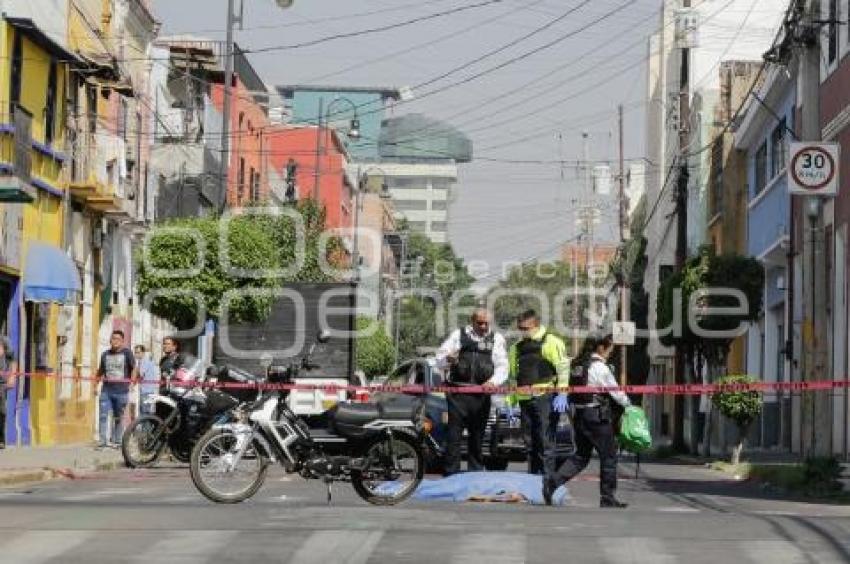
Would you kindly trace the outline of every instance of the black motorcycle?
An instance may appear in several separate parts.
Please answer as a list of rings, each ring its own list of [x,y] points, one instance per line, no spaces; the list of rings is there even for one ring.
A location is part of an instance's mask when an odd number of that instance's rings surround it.
[[[122,452],[126,465],[131,468],[150,467],[158,461],[167,446],[172,456],[181,463],[190,463],[192,449],[199,437],[230,410],[247,398],[241,397],[246,392],[256,398],[258,392],[234,390],[225,391],[209,387],[219,379],[249,382],[256,380],[254,376],[234,369],[214,366],[204,370],[201,362],[191,358],[184,366],[167,375],[160,393],[147,398],[146,404],[152,407],[154,413],[141,416],[128,427],[122,438]]]
[[[263,484],[270,462],[280,462],[287,472],[300,474],[304,479],[322,479],[326,486],[330,503],[332,482],[350,482],[358,495],[368,502],[379,505],[393,505],[409,497],[421,482],[424,472],[423,442],[429,428],[423,409],[404,405],[382,404],[339,404],[324,414],[325,426],[321,428],[311,427],[305,419],[294,414],[286,403],[287,390],[265,392],[256,402],[241,405],[232,412],[232,422],[217,424],[198,441],[192,453],[190,469],[193,481],[200,492],[210,500],[221,503],[238,503],[253,496]],[[319,368],[309,362],[314,344],[303,359],[286,367],[269,367],[267,381],[272,384],[290,384],[301,370]],[[328,335],[320,335],[319,342],[324,342]]]

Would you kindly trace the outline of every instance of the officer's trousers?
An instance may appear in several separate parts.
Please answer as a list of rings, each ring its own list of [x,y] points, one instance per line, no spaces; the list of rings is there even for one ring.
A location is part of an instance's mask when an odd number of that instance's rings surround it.
[[[603,500],[614,498],[617,485],[617,445],[611,416],[606,414],[597,407],[577,408],[573,423],[576,446],[575,453],[568,457],[555,474],[547,474],[557,487],[568,481],[585,469],[591,459],[592,451],[596,450],[600,459],[600,495]]]
[[[552,407],[553,394],[546,394],[527,400],[519,401],[521,411],[524,440],[528,455],[528,473],[533,474],[539,474],[552,475],[556,468],[556,445],[555,432],[559,415],[553,412]]]
[[[475,394],[447,393],[448,421],[448,437],[444,467],[444,472],[447,476],[459,472],[461,464],[461,445],[463,428],[467,428],[467,467],[469,471],[482,471],[484,467],[482,449],[483,436],[490,411],[491,399],[489,395]]]

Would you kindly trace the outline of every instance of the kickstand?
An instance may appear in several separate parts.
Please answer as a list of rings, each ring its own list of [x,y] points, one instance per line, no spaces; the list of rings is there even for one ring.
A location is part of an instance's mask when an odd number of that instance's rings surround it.
[[[327,504],[331,506],[332,498],[332,480],[326,479],[325,479],[325,481],[327,489]]]
[[[640,455],[641,454],[637,453],[636,454],[635,478],[636,480],[639,478],[640,464]]]

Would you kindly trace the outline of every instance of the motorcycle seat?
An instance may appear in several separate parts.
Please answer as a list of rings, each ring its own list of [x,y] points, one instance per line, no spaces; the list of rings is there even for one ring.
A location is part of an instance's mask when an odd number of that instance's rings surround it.
[[[412,417],[413,411],[412,406],[408,403],[382,402],[378,406],[382,419],[393,420],[410,421]]]
[[[330,414],[334,422],[338,425],[344,425],[359,426],[367,424],[380,418],[380,413],[377,405],[373,404],[356,404],[339,403]]]

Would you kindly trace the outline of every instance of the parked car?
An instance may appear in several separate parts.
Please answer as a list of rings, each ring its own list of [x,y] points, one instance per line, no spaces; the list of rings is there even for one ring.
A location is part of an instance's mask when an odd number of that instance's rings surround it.
[[[387,376],[374,379],[370,385],[425,385],[426,414],[432,422],[433,451],[429,466],[433,469],[441,468],[448,436],[448,414],[445,393],[426,390],[443,385],[444,378],[433,357],[418,357],[402,363]],[[483,451],[485,467],[489,470],[505,470],[510,462],[526,461],[526,448],[523,438],[519,408],[506,405],[504,396],[494,395],[489,418],[484,432]],[[560,419],[557,427],[558,457],[563,458],[572,452],[574,448],[572,428],[568,417],[564,415]],[[415,401],[413,397],[389,392],[371,393],[373,400],[377,397],[382,401],[411,402]],[[466,443],[465,439],[462,444],[462,452],[465,457]]]

